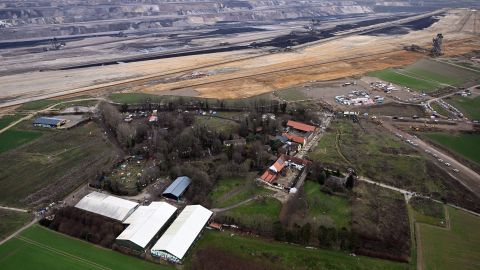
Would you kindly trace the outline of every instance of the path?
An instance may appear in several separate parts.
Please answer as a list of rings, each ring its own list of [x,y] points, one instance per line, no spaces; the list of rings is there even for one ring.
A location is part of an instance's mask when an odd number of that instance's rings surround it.
[[[256,200],[262,197],[263,196],[257,195],[237,203],[227,207],[221,208],[217,208],[209,209],[215,213],[218,213],[230,210],[238,207],[247,203],[251,201]]]
[[[27,213],[28,211],[27,209],[23,209],[17,208],[12,207],[0,206],[0,209],[13,211]]]
[[[31,222],[25,225],[19,229],[9,236],[4,239],[0,241],[0,245],[4,244],[4,243],[20,234],[23,231],[35,224],[40,219],[37,217],[35,217]]]
[[[83,99],[79,99],[64,101],[57,103],[54,104],[48,107],[31,113],[11,123],[4,128],[0,130],[0,134],[15,126],[16,125],[21,122],[32,118],[36,115],[40,113],[46,112],[61,104],[71,103],[76,102],[94,100],[99,100],[97,101],[105,100],[102,98],[81,98]]]

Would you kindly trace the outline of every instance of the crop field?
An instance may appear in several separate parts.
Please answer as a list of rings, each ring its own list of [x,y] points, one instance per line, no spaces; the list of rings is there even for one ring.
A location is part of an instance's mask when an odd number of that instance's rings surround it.
[[[209,196],[212,201],[213,206],[219,208],[228,206],[233,205],[240,202],[252,197],[256,195],[269,193],[271,191],[255,185],[252,179],[253,179],[254,175],[250,177],[242,178],[232,178],[219,180],[217,184],[214,189],[210,192]]]
[[[321,185],[312,181],[306,181],[304,185],[304,189],[307,197],[308,211],[307,217],[313,221],[311,222],[319,222],[323,224],[333,223],[334,226],[339,229],[343,227],[348,228],[350,227],[351,213],[351,209],[347,198],[333,195],[329,195],[321,191]]]
[[[445,99],[445,100],[458,109],[467,117],[470,119],[475,120],[480,120],[480,96],[474,97],[476,98],[455,96],[450,98]]]
[[[21,227],[32,219],[32,216],[28,213],[6,210],[0,209],[0,240],[3,239]]]
[[[342,269],[380,269],[385,270],[392,269],[407,269],[409,265],[390,261],[360,256],[353,257],[344,252],[320,249],[310,249],[295,245],[265,240],[258,238],[234,235],[229,232],[224,232],[206,231],[193,251],[191,257],[185,264],[192,266],[201,265],[211,267],[201,269],[223,269],[218,266],[236,259],[235,265],[245,265],[246,269],[250,269],[256,266],[258,267],[254,269],[327,269],[331,270]],[[213,255],[219,255],[212,258],[212,256],[202,256],[203,252],[208,252]]]
[[[0,129],[2,129],[9,125],[11,123],[21,118],[23,116],[17,115],[6,115],[0,118]]]
[[[426,136],[430,139],[437,143],[462,156],[480,165],[480,134],[466,134],[454,135],[443,133],[427,133]]]
[[[19,129],[9,129],[4,132],[0,134],[0,154],[16,148],[20,146],[35,140],[42,136],[41,132],[21,130]]]
[[[480,234],[478,234],[478,228],[480,228],[480,218],[472,215],[463,211],[448,207],[451,226],[450,230],[424,224],[419,224],[420,229],[419,231],[422,243],[423,253],[424,269],[438,269],[436,270],[458,269],[471,270],[480,268]]]
[[[460,86],[467,82],[480,78],[480,73],[457,66],[443,62],[431,60],[420,60],[413,64],[402,68],[389,69],[370,73],[370,75],[377,77],[383,80],[387,81],[419,91],[430,92],[434,91],[445,86]]]
[[[95,123],[86,123],[88,124],[69,130],[43,130],[43,136],[28,145],[0,154],[0,183],[2,187],[0,191],[0,204],[16,206],[36,205],[43,202],[49,202],[60,199],[84,182],[97,175],[98,170],[104,170],[111,167],[117,156],[115,149],[106,139],[101,131]],[[10,134],[8,131],[0,135]]]
[[[86,242],[69,237],[49,230],[38,225],[36,225],[26,230],[19,235],[0,246],[0,260],[3,270],[16,269],[28,270],[45,269],[74,269],[82,270],[91,269],[102,270],[113,269],[117,270],[128,269],[143,269],[147,270],[152,269],[174,269],[172,268],[151,263],[107,249],[98,247]]]

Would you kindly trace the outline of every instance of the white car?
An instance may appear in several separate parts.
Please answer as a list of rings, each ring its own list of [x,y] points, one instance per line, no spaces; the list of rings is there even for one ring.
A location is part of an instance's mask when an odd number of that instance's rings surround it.
[[[455,172],[458,173],[459,171],[460,170],[453,168],[455,169],[451,169]]]
[[[426,153],[430,153],[431,151],[427,149],[425,151]]]
[[[433,157],[437,158],[439,156],[437,154],[433,154]]]
[[[447,162],[444,164],[447,166],[451,166],[451,164]]]
[[[439,162],[443,162],[443,159],[439,158],[438,160]]]

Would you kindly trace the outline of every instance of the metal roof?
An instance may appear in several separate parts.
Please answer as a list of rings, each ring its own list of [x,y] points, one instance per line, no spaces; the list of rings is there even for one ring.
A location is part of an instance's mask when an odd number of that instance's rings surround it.
[[[138,204],[134,202],[116,197],[101,193],[97,192],[92,192],[81,199],[75,206],[77,208],[111,218],[119,221],[123,221],[137,208]]]
[[[315,131],[316,127],[299,122],[294,121],[290,120],[287,122],[287,126],[292,127],[292,128],[306,132],[311,132]]]
[[[123,240],[130,241],[135,244],[144,249],[148,244],[163,227],[174,214],[176,212],[177,208],[165,202],[153,202],[147,206],[140,206],[123,222],[130,225],[117,237],[117,240]]]
[[[191,183],[191,179],[190,178],[185,176],[183,176],[176,178],[176,179],[163,193],[163,195],[168,194],[170,194],[178,198],[183,194],[186,189],[190,184]]]
[[[63,121],[65,120],[57,118],[51,117],[39,117],[35,119],[33,123],[35,124],[50,125],[57,125]]]
[[[200,205],[189,205],[183,210],[158,241],[154,245],[151,250],[152,253],[165,251],[181,260],[204,227],[210,218],[213,212]]]

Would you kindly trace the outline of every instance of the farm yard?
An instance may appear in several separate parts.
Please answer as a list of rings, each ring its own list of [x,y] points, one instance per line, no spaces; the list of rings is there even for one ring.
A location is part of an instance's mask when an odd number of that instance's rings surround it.
[[[0,191],[0,203],[5,205],[22,207],[33,206],[62,199],[67,194],[90,179],[98,176],[102,169],[110,168],[118,157],[115,147],[107,141],[96,123],[91,122],[82,126],[68,130],[60,130],[43,129],[39,132],[32,128],[28,122],[19,126],[19,132],[15,129],[4,132],[0,136],[10,136],[12,141],[17,142],[20,134],[30,140],[38,138],[31,143],[0,154],[0,180],[2,187]],[[10,147],[4,140],[2,140],[2,147]]]
[[[198,243],[195,248],[190,259],[185,264],[194,269],[226,269],[233,264],[239,269],[325,269],[333,270],[338,269],[380,269],[384,270],[395,269],[409,269],[407,264],[360,256],[350,256],[345,252],[322,249],[311,249],[295,245],[284,243],[265,240],[254,237],[244,236],[233,234],[229,232],[221,232],[207,231]]]
[[[151,263],[126,255],[110,250],[96,246],[92,244],[66,236],[42,227],[38,225],[34,225],[17,236],[0,246],[0,260],[2,264],[2,269],[8,270],[21,269],[27,270],[46,269],[74,269],[82,270],[89,269],[114,269],[118,270],[127,269],[143,269],[147,270],[154,269],[160,270],[172,269],[174,268]]]
[[[459,267],[466,270],[478,269],[480,266],[480,235],[477,233],[480,226],[480,218],[459,210],[455,209],[451,207],[447,207],[450,220],[451,228],[447,229],[426,224],[419,223],[419,231],[423,255],[424,269],[436,269],[440,270],[455,269]]]

